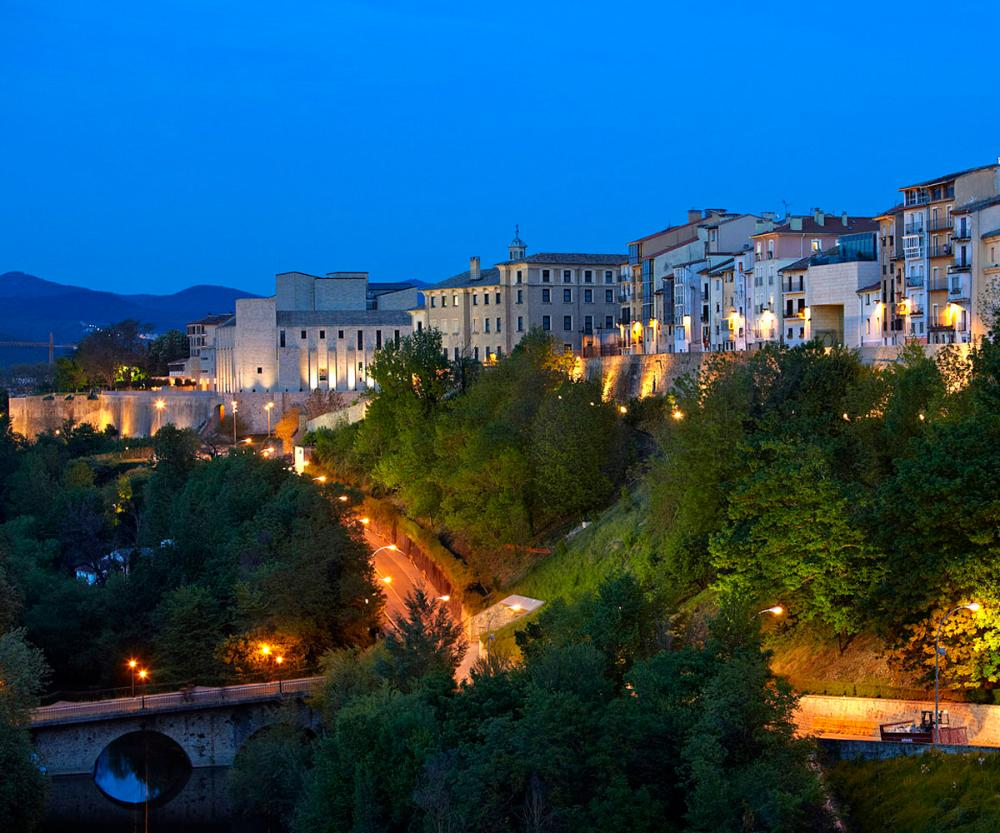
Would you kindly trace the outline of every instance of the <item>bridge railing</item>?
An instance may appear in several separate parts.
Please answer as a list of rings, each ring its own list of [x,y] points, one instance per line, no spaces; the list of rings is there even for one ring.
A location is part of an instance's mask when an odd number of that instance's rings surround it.
[[[149,712],[176,710],[216,705],[283,698],[309,692],[323,678],[319,677],[303,678],[229,686],[205,688],[199,687],[171,692],[113,699],[72,703],[59,703],[35,709],[31,716],[31,726],[37,726],[49,723],[72,722]]]

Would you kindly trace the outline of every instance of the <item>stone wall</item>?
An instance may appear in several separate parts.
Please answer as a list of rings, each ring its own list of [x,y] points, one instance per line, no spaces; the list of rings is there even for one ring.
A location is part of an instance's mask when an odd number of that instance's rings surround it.
[[[878,739],[880,724],[913,719],[919,721],[921,710],[933,711],[933,702],[915,700],[809,695],[801,697],[795,718],[799,733],[804,735],[835,736]],[[963,726],[967,728],[969,745],[1000,747],[1000,706],[953,702],[943,702],[940,710],[949,713],[950,726]]]
[[[996,748],[940,744],[935,747],[929,744],[921,744],[859,740],[829,739],[820,739],[819,746],[828,758],[839,761],[868,760],[883,760],[923,754],[933,750],[947,754],[967,754],[971,753],[994,754],[1000,751]]]

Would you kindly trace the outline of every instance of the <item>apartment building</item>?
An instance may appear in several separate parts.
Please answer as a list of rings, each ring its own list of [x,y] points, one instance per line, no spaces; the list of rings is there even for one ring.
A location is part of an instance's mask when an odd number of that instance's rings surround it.
[[[905,319],[898,313],[899,307],[898,302],[905,296],[904,279],[904,265],[905,261],[903,245],[904,227],[904,208],[901,202],[875,218],[879,225],[879,242],[880,300],[884,306],[884,313],[881,319],[882,332],[881,343],[885,345],[903,344],[905,340]]]
[[[227,393],[269,391],[362,391],[372,384],[367,370],[375,352],[390,340],[397,341],[411,330],[411,320],[407,310],[418,302],[420,288],[413,283],[383,285],[369,284],[367,272],[335,272],[319,276],[298,272],[277,274],[274,297],[237,299],[235,314],[215,328],[215,390]]]
[[[798,272],[790,269],[782,285],[781,270],[836,245],[838,238],[845,234],[877,231],[878,223],[870,218],[828,214],[816,207],[810,215],[790,215],[781,223],[753,236],[754,267],[750,317],[750,347],[759,347],[767,343],[784,343],[792,347],[809,340],[806,327],[799,314],[799,303],[807,307],[803,290],[796,284]],[[792,304],[792,320],[786,326],[784,317],[786,291]]]
[[[780,268],[778,274],[782,288],[781,341],[786,344],[801,344],[815,339],[825,344],[855,347],[881,344],[885,305],[881,300],[881,281],[877,231],[867,231],[839,236],[834,244]]]
[[[906,339],[921,343],[949,343],[970,341],[975,333],[984,332],[982,310],[978,308],[976,295],[985,278],[985,271],[973,273],[972,261],[981,241],[974,240],[973,225],[980,212],[988,210],[990,201],[1000,195],[1000,164],[990,164],[900,187],[903,197],[904,228],[903,243],[905,293],[897,303],[896,314],[902,319]]]
[[[452,359],[466,357],[486,363],[509,353],[533,327],[550,334],[566,350],[590,356],[620,351],[621,278],[628,258],[623,254],[548,253],[530,255],[518,232],[508,248],[508,259],[483,270],[479,256],[471,257],[469,269],[425,289],[423,306],[412,310],[413,329],[434,328],[442,332],[443,350]]]
[[[215,390],[215,335],[217,327],[232,317],[232,313],[212,314],[186,324],[186,331],[189,347],[188,359],[171,362],[168,369],[172,384],[180,384],[193,385],[203,390]]]
[[[629,243],[630,290],[628,344],[631,353],[671,352],[706,349],[698,298],[703,290],[700,271],[718,264],[721,259],[743,252],[749,247],[752,235],[773,227],[774,215],[733,214],[723,209],[690,209],[686,224],[667,228]]]

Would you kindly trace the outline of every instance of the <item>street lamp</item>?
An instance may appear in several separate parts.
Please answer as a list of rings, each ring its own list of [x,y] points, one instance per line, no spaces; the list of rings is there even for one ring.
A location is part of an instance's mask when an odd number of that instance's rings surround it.
[[[756,615],[760,616],[765,614],[769,614],[779,618],[785,611],[783,607],[779,605],[776,605],[765,609],[760,611]]]
[[[388,550],[394,552],[398,552],[399,550],[398,546],[394,544],[383,546],[377,549],[372,553],[372,557],[373,557],[383,550]]]
[[[952,615],[961,610],[967,610],[974,613],[980,610],[981,604],[974,602],[957,606],[949,611],[941,620],[937,629],[935,641],[935,697],[934,708],[932,741],[934,745],[938,745],[940,738],[939,683],[939,657],[947,652],[940,647],[940,637],[943,626]]]
[[[237,401],[233,399],[231,403],[232,407],[233,427],[233,445],[235,446],[237,443]]]
[[[156,428],[154,431],[154,435],[157,433],[161,426],[162,420],[162,413],[166,406],[165,400],[159,397],[154,403],[154,407],[157,413]]]
[[[271,435],[271,412],[275,405],[273,401],[269,401],[269,402],[265,404],[264,408],[266,412],[267,416],[268,433],[267,434],[269,439]]]
[[[133,658],[128,661],[128,668],[130,669],[131,681],[131,696],[134,697],[135,691],[135,677],[137,665],[137,661]]]

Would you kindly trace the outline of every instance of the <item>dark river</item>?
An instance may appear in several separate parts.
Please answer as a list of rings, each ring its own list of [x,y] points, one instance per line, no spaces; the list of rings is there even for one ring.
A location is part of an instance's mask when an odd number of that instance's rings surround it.
[[[138,833],[146,831],[165,833],[255,833],[264,829],[263,825],[234,818],[226,793],[226,775],[230,769],[223,767],[193,768],[185,752],[170,738],[155,732],[133,732],[119,738],[107,746],[98,759],[93,775],[56,776],[51,779],[46,820],[40,829],[44,833]]]

